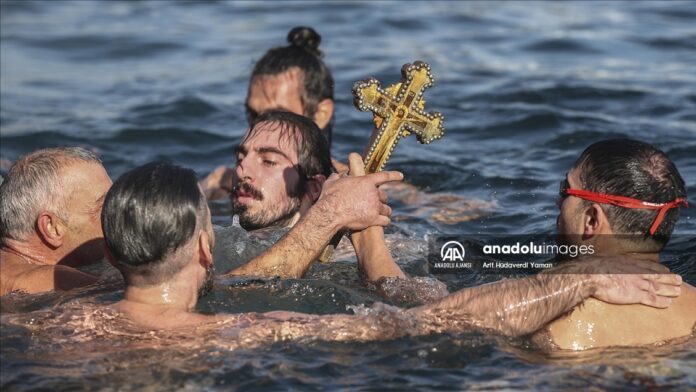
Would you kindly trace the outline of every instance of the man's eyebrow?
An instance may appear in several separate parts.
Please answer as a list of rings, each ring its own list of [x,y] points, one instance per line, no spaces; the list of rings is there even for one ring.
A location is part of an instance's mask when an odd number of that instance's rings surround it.
[[[235,148],[235,155],[242,154],[246,154],[247,152],[247,148],[242,145],[240,145]]]
[[[260,154],[268,153],[272,153],[280,155],[284,157],[290,162],[292,163],[292,161],[289,156],[284,153],[284,152],[277,148],[269,146],[263,146],[265,147],[260,147],[255,150]]]

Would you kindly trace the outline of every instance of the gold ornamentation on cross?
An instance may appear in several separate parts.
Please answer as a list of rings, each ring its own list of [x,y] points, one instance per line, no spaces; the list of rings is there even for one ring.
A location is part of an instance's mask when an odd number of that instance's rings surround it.
[[[372,111],[375,126],[365,156],[365,166],[367,174],[382,171],[398,141],[402,138],[414,133],[420,143],[427,144],[442,137],[444,133],[443,123],[444,119],[441,113],[437,112],[426,113],[424,109],[425,103],[423,96],[423,91],[433,85],[434,79],[427,63],[416,61],[412,64],[406,63],[401,69],[402,81],[382,90],[379,81],[373,78],[355,83],[353,87],[354,101],[355,105],[360,111]]]
[[[423,144],[428,144],[434,140],[442,137],[444,133],[442,114],[438,112],[426,113],[423,95],[424,90],[432,86],[434,82],[429,65],[420,61],[416,61],[412,64],[406,63],[401,70],[402,78],[400,82],[386,88],[382,89],[379,81],[373,78],[357,82],[353,85],[354,104],[360,111],[372,111],[375,127],[365,153],[365,170],[367,174],[381,171],[384,167],[400,138],[407,136],[414,132],[418,141]],[[344,233],[337,233],[319,257],[320,262],[327,262],[331,259],[334,250],[340,241]]]

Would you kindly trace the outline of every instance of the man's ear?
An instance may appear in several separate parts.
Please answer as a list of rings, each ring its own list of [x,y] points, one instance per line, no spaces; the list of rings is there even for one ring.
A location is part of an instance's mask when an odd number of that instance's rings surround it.
[[[607,229],[608,221],[604,211],[599,204],[595,203],[585,209],[582,217],[583,221],[583,237],[589,237],[597,235],[603,232]]]
[[[213,264],[213,260],[212,251],[210,244],[210,238],[208,232],[205,230],[200,230],[198,239],[199,259],[201,264],[204,268],[208,268]]]
[[[64,236],[67,230],[67,228],[57,216],[49,212],[42,212],[36,220],[36,229],[39,237],[45,244],[53,249],[56,249],[62,246],[64,242]]]
[[[312,178],[307,180],[307,191],[306,196],[309,197],[311,204],[314,204],[318,199],[321,194],[323,187],[324,182],[326,181],[326,177],[322,174],[318,174]]]
[[[319,102],[317,105],[316,111],[313,117],[314,122],[316,123],[321,130],[324,130],[331,120],[334,112],[334,101],[328,98]]]

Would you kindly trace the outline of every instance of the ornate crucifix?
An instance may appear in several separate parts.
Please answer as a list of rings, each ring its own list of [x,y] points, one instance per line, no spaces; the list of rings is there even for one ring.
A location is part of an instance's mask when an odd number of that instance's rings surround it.
[[[444,133],[442,114],[438,112],[426,113],[424,110],[425,102],[422,97],[425,89],[433,85],[434,79],[427,64],[417,60],[412,64],[406,64],[401,68],[402,78],[401,82],[384,89],[380,88],[380,82],[373,78],[355,83],[353,89],[355,107],[362,111],[372,111],[375,125],[365,156],[366,174],[381,171],[389,158],[399,139],[414,133],[421,144],[428,144],[434,140],[442,137]]]
[[[414,132],[418,141],[423,144],[428,144],[434,140],[442,137],[444,133],[442,113],[437,112],[427,113],[424,110],[425,102],[422,97],[425,89],[433,86],[434,80],[427,63],[416,61],[412,64],[406,63],[401,70],[402,80],[398,83],[382,89],[379,81],[373,78],[357,82],[353,85],[354,104],[360,111],[373,111],[373,119],[375,126],[365,153],[365,170],[367,174],[381,171],[384,167],[400,138],[407,136]],[[334,249],[344,233],[338,233],[320,256],[320,262],[326,262],[330,260]]]

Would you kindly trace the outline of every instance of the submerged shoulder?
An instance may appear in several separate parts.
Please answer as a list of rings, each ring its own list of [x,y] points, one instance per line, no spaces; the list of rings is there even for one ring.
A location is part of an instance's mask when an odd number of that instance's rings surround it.
[[[107,308],[115,311],[134,324],[139,329],[143,331],[164,330],[171,330],[175,329],[200,326],[206,324],[212,324],[222,320],[222,318],[216,315],[206,315],[187,311],[177,308],[170,308],[165,306],[135,302],[124,299],[107,307]]]

